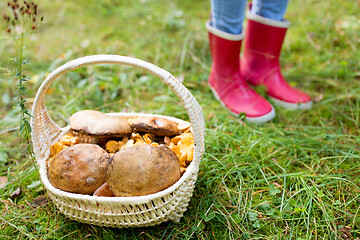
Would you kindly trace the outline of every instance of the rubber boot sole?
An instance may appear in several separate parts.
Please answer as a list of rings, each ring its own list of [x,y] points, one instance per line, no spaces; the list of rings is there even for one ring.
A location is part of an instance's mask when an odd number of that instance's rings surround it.
[[[269,98],[274,104],[282,107],[289,110],[295,110],[306,109],[310,109],[312,106],[312,101],[307,102],[303,103],[292,103],[281,100],[278,99],[273,97],[269,96]]]
[[[276,116],[274,107],[272,107],[272,110],[268,113],[264,115],[257,117],[250,117],[246,116],[245,119],[245,121],[253,123],[265,123],[271,120]],[[208,85],[210,88],[216,99],[220,102],[223,107],[227,109],[230,113],[236,117],[239,117],[240,115],[241,114],[232,111],[228,108],[227,108],[225,104],[221,99],[217,93],[217,91],[212,87],[210,83],[208,83]]]

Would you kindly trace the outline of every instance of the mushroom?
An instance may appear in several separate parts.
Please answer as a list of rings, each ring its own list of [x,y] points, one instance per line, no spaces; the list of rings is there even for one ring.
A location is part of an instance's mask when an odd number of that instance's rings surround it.
[[[131,138],[134,142],[134,146],[143,145],[141,144],[146,144],[143,138],[139,133],[134,133],[134,131],[131,135]]]
[[[173,136],[179,134],[180,130],[178,128],[178,124],[174,122],[164,118],[158,117],[151,117],[144,116],[140,117],[134,117],[129,119],[129,123],[132,128],[139,132],[143,132],[152,133],[158,136]]]
[[[189,122],[185,121],[182,122],[178,124],[178,129],[181,131],[187,131],[185,130],[190,129],[191,124]]]
[[[136,142],[139,141],[143,141],[144,143],[144,141],[141,135],[138,133],[132,132],[134,133],[132,133],[130,138]]]
[[[121,151],[122,150],[126,148],[133,147],[134,145],[134,140],[131,139],[127,141],[126,144],[121,147]]]
[[[54,156],[62,150],[67,147],[69,146],[66,146],[60,143],[61,142],[57,142],[51,146],[50,149],[50,156],[52,157]]]
[[[110,153],[114,153],[120,150],[121,146],[120,146],[119,142],[112,140],[108,141],[105,145],[105,150]]]
[[[74,131],[89,135],[93,135],[99,137],[122,137],[131,133],[132,130],[128,122],[126,117],[116,116],[110,116],[98,111],[90,110],[85,110],[74,113],[70,118],[70,128]]]
[[[186,172],[186,168],[182,166],[180,168],[181,175],[182,175]]]
[[[181,166],[186,166],[186,162],[187,158],[186,154],[183,154],[181,151],[180,147],[176,145],[172,144],[170,144],[169,147],[170,149],[174,151],[174,152],[177,156],[179,160]]]
[[[171,141],[170,137],[166,136],[165,135],[164,140],[165,145],[169,146],[171,142]]]
[[[176,137],[171,138],[171,143],[176,144],[174,145],[178,144],[178,143],[182,138],[182,136],[180,135],[178,136],[174,136]]]
[[[70,134],[64,134],[59,140],[59,141],[54,144],[50,147],[50,154],[51,156],[55,156],[58,153],[63,149],[65,148],[79,143],[79,138],[74,136]]]
[[[107,168],[106,175],[106,180],[115,196],[137,196],[151,194],[158,192],[167,188],[174,184],[180,177],[180,164],[178,159],[174,152],[166,146],[162,145],[158,147],[154,147],[144,143],[143,145],[127,148],[116,153],[113,157]]]
[[[153,134],[147,133],[146,134],[142,136],[146,144],[150,144],[154,141],[153,140],[155,137]]]
[[[159,143],[155,142],[153,142],[149,144],[152,146],[157,147],[159,146]]]
[[[193,160],[193,156],[194,140],[193,135],[190,133],[185,133],[181,135],[182,137],[182,139],[177,144],[180,148],[181,153],[186,156],[187,161],[191,161]]]
[[[110,188],[109,184],[106,182],[98,188],[94,193],[93,195],[96,196],[102,196],[109,197],[113,197],[114,195]]]
[[[66,134],[64,135],[60,138],[59,142],[65,145],[70,146],[74,145],[79,143],[79,138],[74,136],[70,134]]]
[[[169,148],[173,150],[179,159],[181,166],[186,167],[193,159],[194,138],[191,132],[186,132],[178,136],[173,137],[169,145]]]
[[[105,182],[105,174],[106,168],[110,160],[109,154],[99,146],[94,144],[77,144],[61,150],[49,163],[48,173],[50,182],[53,186],[62,190],[74,193],[85,194],[91,194]]]

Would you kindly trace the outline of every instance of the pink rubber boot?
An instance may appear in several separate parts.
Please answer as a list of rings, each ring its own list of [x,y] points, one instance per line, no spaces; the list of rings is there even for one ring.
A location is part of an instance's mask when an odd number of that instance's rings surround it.
[[[244,79],[240,76],[239,61],[239,56],[243,34],[236,35],[227,33],[210,26],[208,21],[206,25],[209,35],[210,47],[213,61],[211,71],[209,78],[209,84],[216,98],[237,117],[241,113],[246,113],[246,121],[260,123],[267,122],[275,117],[275,111],[271,104],[264,98],[247,85]]]
[[[283,77],[280,70],[279,57],[282,45],[289,23],[288,21],[276,21],[265,18],[261,16],[249,13],[245,37],[245,38],[243,55],[240,62],[241,74],[244,79],[253,85],[263,85],[267,88],[267,93],[271,100],[276,104],[292,110],[297,109],[307,109],[311,108],[312,102],[309,96],[305,93],[289,85]]]

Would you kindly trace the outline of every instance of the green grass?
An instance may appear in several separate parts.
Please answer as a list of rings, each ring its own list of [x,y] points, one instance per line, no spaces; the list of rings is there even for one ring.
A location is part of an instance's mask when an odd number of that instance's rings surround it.
[[[232,116],[215,100],[206,83],[211,64],[207,35],[204,25],[209,15],[209,1],[154,1],[150,0],[134,1],[51,1],[39,0],[40,15],[44,15],[46,22],[26,44],[25,54],[31,62],[25,67],[32,80],[28,83],[30,108],[37,89],[46,75],[65,62],[81,56],[104,53],[131,56],[153,63],[184,79],[184,84],[202,105],[207,127],[205,141],[206,147],[194,193],[187,211],[179,223],[168,222],[154,227],[130,229],[105,228],[72,221],[60,214],[53,203],[38,207],[32,205],[33,198],[45,194],[33,164],[27,157],[26,149],[17,132],[19,110],[14,108],[16,83],[11,72],[15,70],[8,59],[16,56],[16,49],[4,30],[0,37],[0,160],[0,176],[7,176],[8,184],[0,190],[0,239],[292,239],[345,239],[345,226],[353,239],[360,238],[360,87],[359,83],[360,71],[360,19],[357,1],[291,1],[286,17],[292,22],[287,34],[281,57],[283,73],[290,83],[310,93],[314,100],[313,109],[293,112],[276,107],[277,116],[274,121],[261,125],[247,124]],[[187,119],[186,111],[182,108],[175,95],[156,78],[133,68],[104,65],[78,69],[58,79],[52,86],[46,100],[47,107],[53,119],[61,126],[65,126],[70,115],[80,109],[94,109],[106,112],[127,111],[158,113]],[[22,194],[13,199],[9,196],[20,186]],[[1,14],[6,2],[0,2]]]

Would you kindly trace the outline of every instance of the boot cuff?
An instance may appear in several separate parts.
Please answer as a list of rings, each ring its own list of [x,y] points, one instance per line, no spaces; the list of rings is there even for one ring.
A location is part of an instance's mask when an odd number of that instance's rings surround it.
[[[236,41],[242,40],[244,37],[244,33],[238,34],[233,34],[222,31],[210,25],[210,21],[207,21],[206,24],[206,28],[208,32],[213,34],[216,35],[216,36],[227,40]]]
[[[288,28],[290,24],[290,23],[288,20],[278,21],[266,18],[259,15],[254,14],[249,11],[247,14],[248,19],[249,19],[256,22],[264,24],[269,26],[283,28]]]

